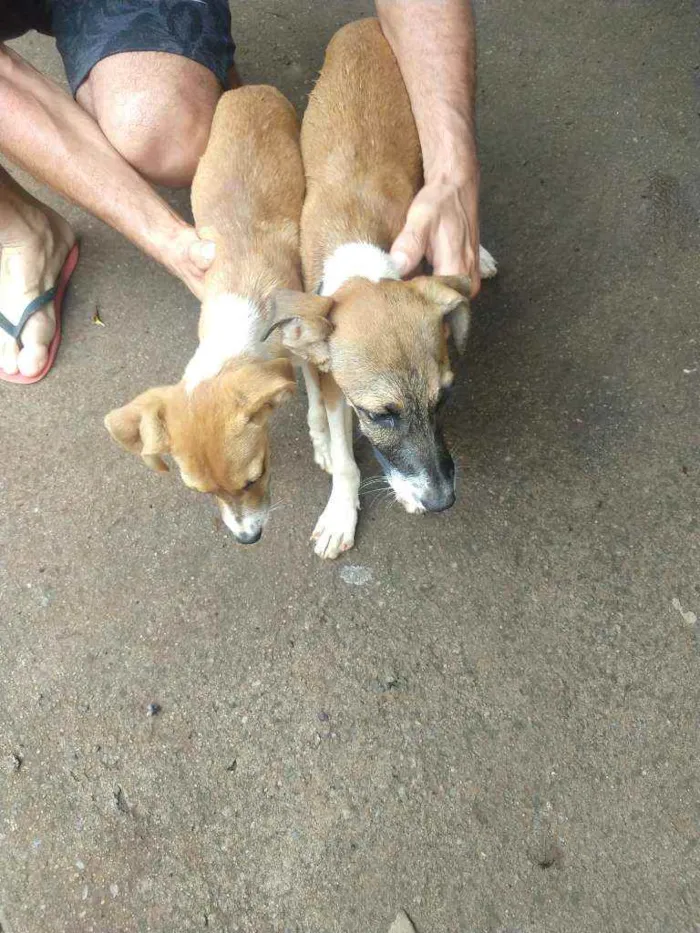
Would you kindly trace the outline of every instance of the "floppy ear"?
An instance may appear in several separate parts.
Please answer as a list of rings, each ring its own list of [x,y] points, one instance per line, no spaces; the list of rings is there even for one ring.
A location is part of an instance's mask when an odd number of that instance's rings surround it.
[[[259,424],[263,423],[271,413],[273,409],[277,407],[294,393],[296,389],[293,366],[287,359],[279,358],[259,364],[257,377],[247,390],[244,412],[246,418]]]
[[[126,406],[112,411],[105,418],[104,423],[112,438],[128,451],[141,456],[147,466],[153,470],[160,472],[168,472],[168,467],[162,459],[162,454],[169,453],[170,445],[165,419],[165,409],[167,397],[170,388],[153,388],[139,396]]]
[[[262,340],[266,340],[273,331],[279,328],[283,345],[301,358],[312,363],[324,372],[330,369],[330,355],[328,345],[328,338],[334,327],[327,317],[333,306],[333,299],[286,289],[277,289],[272,296],[273,322]]]
[[[455,344],[459,352],[463,352],[468,333],[470,316],[469,305],[469,298],[471,285],[469,276],[463,275],[453,276],[421,276],[407,282],[429,300],[438,306],[443,319],[450,329]]]

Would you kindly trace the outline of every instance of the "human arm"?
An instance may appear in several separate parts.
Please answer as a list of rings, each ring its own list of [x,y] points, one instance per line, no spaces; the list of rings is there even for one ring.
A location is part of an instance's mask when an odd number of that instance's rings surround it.
[[[407,88],[420,140],[424,166],[424,186],[413,201],[404,228],[392,246],[392,255],[404,275],[411,272],[425,255],[437,274],[470,274],[473,295],[479,291],[479,220],[478,216],[479,170],[475,133],[476,52],[473,14],[469,0],[377,0],[376,7],[382,28],[395,54]]]
[[[155,191],[110,144],[95,121],[60,87],[47,79],[6,46],[0,45],[0,152],[12,162],[60,194],[109,224],[176,275],[199,297],[203,286],[203,275],[213,259],[213,245],[199,239],[195,230],[179,217]]]

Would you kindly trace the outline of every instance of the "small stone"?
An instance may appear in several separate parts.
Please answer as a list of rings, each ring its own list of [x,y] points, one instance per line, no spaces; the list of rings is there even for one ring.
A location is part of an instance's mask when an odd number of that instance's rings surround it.
[[[12,752],[5,757],[2,762],[3,770],[8,772],[15,773],[21,769],[23,762],[23,757],[21,754]]]
[[[162,707],[157,703],[153,702],[148,705],[147,710],[147,716],[152,717],[158,715],[161,711]]]
[[[415,928],[407,915],[404,911],[399,911],[394,922],[390,928],[389,933],[416,933]]]
[[[330,714],[324,711],[322,711],[318,713],[318,717],[319,721],[324,722],[326,722],[330,720]]]

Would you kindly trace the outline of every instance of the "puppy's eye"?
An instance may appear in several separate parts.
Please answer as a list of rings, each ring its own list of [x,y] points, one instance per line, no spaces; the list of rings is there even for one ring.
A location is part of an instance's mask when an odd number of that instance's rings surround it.
[[[244,491],[248,490],[253,487],[257,483],[258,483],[262,476],[262,471],[258,476],[250,480],[244,485],[243,489]]]
[[[397,410],[390,408],[376,412],[357,407],[358,413],[372,423],[381,427],[392,428],[396,426],[400,416]]]

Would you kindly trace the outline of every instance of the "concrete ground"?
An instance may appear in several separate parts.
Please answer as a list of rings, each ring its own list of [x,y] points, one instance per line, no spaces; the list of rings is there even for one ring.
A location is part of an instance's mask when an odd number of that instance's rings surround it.
[[[338,563],[322,564],[306,543],[327,494],[327,480],[312,464],[301,397],[281,412],[276,425],[274,489],[280,508],[259,547],[242,549],[224,534],[210,506],[171,477],[153,475],[111,443],[102,425],[103,414],[151,384],[176,380],[194,348],[197,306],[181,286],[99,222],[62,205],[83,239],[56,370],[37,388],[0,385],[2,468],[0,472],[0,925],[3,933],[244,931],[248,933],[384,933],[402,907],[421,933],[689,933],[700,930],[699,547],[700,410],[698,45],[691,6],[670,0],[538,0],[528,3],[479,2],[483,240],[500,260],[500,277],[484,287],[448,427],[463,468],[458,505],[444,516],[417,518],[366,497],[356,549]],[[234,18],[243,76],[277,83],[301,107],[335,26],[371,10],[368,1],[315,3],[268,0],[235,5]],[[52,76],[61,68],[51,41],[31,35],[15,45]],[[375,470],[365,446],[357,443],[365,474]]]

